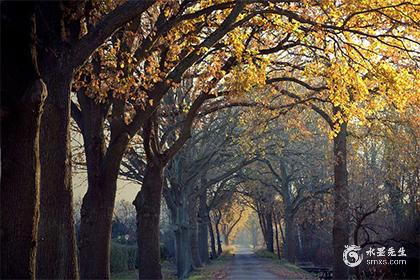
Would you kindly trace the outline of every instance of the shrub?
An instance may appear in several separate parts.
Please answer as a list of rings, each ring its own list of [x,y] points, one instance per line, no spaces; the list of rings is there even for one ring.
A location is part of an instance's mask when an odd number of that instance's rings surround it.
[[[113,242],[112,244],[111,242],[111,258],[110,262],[111,270],[112,273],[118,272],[122,272],[128,270],[128,251],[125,247],[124,245],[118,244]]]
[[[127,248],[128,258],[127,262],[128,268],[129,270],[133,270],[137,268],[138,259],[137,250],[137,246],[133,245],[126,245],[125,247]]]
[[[134,270],[137,266],[137,246],[133,245],[125,245],[113,242],[111,244],[111,272],[113,273],[117,272],[121,272],[129,270]]]

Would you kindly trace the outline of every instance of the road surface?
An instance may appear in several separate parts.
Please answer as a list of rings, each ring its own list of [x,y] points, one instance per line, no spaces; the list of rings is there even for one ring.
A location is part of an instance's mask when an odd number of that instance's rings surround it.
[[[268,271],[264,270],[263,264],[265,260],[257,258],[251,250],[247,248],[239,247],[236,252],[234,257],[226,279],[231,280],[276,280],[281,279],[275,275]]]

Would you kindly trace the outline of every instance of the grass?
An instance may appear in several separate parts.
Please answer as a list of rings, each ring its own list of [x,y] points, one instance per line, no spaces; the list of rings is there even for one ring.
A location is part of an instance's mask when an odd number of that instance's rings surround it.
[[[175,270],[174,265],[167,261],[163,261],[162,264],[162,271],[163,279],[168,280],[176,280]],[[112,273],[111,275],[111,279],[116,280],[132,280],[137,279],[137,275],[138,271],[136,270],[132,270],[130,271],[126,271],[118,273]]]
[[[232,259],[232,255],[236,250],[234,246],[228,246],[224,247],[224,251],[217,259],[213,260],[209,264],[194,271],[193,271],[187,279],[190,280],[202,280],[217,279],[221,279],[226,273],[226,268],[228,267],[229,263]]]
[[[263,258],[276,259],[278,260],[278,256],[274,253],[266,250],[264,249],[259,249],[254,252],[257,257]]]
[[[126,271],[118,273],[112,273],[111,275],[111,279],[120,280],[133,279],[137,279],[137,270],[134,270],[130,271]]]
[[[290,263],[283,259],[278,259],[277,254],[268,251],[264,249],[261,249],[254,252],[257,257],[268,259],[271,261],[267,264],[270,271],[279,276],[290,278],[296,277],[304,279],[311,279],[313,278],[311,274],[297,266],[291,263]],[[289,276],[290,273],[294,274]]]

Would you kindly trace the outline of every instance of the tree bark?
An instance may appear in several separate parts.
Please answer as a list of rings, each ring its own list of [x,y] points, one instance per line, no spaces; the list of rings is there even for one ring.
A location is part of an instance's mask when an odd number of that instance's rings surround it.
[[[2,134],[1,155],[2,159],[1,199],[1,274],[3,279],[17,278],[26,279],[35,279],[35,263],[39,214],[40,167],[39,152],[39,133],[40,119],[42,112],[42,99],[47,93],[45,84],[38,79],[26,93],[32,100],[21,105],[9,115],[7,120],[2,122],[1,128]]]
[[[185,193],[181,192],[180,196],[180,200],[176,208],[171,210],[172,214],[172,222],[175,227],[175,243],[176,257],[177,275],[179,279],[184,279],[192,269],[192,260],[190,242],[189,222],[188,209],[188,200]]]
[[[218,255],[216,249],[216,244],[215,235],[214,233],[212,224],[210,220],[209,219],[208,228],[210,237],[211,251],[211,259],[216,259]]]
[[[209,217],[209,213],[207,209],[207,198],[206,193],[205,191],[200,194],[199,199],[198,223],[198,243],[200,258],[202,262],[207,263],[209,262],[208,241],[208,235]]]
[[[273,229],[272,224],[273,226],[272,217],[272,212],[270,211],[264,215],[266,226],[266,233],[267,237],[266,244],[266,249],[270,252],[274,253],[274,238]]]
[[[222,248],[222,244],[220,236],[219,226],[221,217],[220,211],[219,210],[219,214],[216,218],[215,228],[216,232],[217,245],[217,249],[218,255],[221,255],[223,251]]]
[[[40,77],[37,65],[38,58],[35,46],[36,32],[34,3],[1,2],[1,95],[2,99],[1,108],[1,181],[0,197],[1,207],[0,229],[1,263],[1,278],[6,279],[16,278],[25,279],[34,279],[36,271],[35,261],[37,245],[37,238],[39,210],[40,164],[39,131],[44,101],[47,95],[47,86]]]
[[[288,262],[294,263],[296,258],[296,241],[295,237],[296,233],[294,222],[293,215],[289,209],[288,209],[286,210],[285,211],[285,248],[286,258]]]
[[[116,179],[118,171],[101,176],[97,185],[90,185],[87,193],[83,199],[81,214],[80,239],[80,259],[81,277],[84,279],[110,279],[110,251],[111,229],[116,190]]]
[[[41,169],[40,214],[38,240],[37,263],[37,278],[65,278],[73,279],[78,278],[78,272],[74,221],[73,214],[73,197],[71,181],[70,131],[69,127],[70,111],[70,90],[72,71],[58,61],[51,61],[49,70],[45,70],[46,83],[49,91],[44,108],[44,112],[41,123]]]
[[[347,133],[347,125],[345,122],[340,125],[340,130],[338,134],[334,139],[334,206],[333,229],[333,249],[334,253],[333,274],[334,279],[348,279],[348,268],[344,263],[342,257],[345,245],[348,245],[349,239],[349,225],[350,221],[349,206],[348,182],[346,141]]]
[[[141,190],[137,195],[134,204],[136,208],[137,216],[138,236],[139,274],[139,279],[162,279],[160,260],[159,229],[160,210],[163,182],[163,167],[157,159],[148,162],[145,172],[143,183]]]
[[[194,269],[202,266],[202,261],[200,257],[199,248],[198,232],[197,217],[197,206],[196,199],[192,199],[194,200],[189,202],[189,217],[190,239],[191,251]]]
[[[278,222],[277,216],[278,215],[274,214],[274,223],[275,231],[276,247],[277,251],[278,259],[281,259],[280,249],[280,245],[278,229],[278,225],[279,221]]]

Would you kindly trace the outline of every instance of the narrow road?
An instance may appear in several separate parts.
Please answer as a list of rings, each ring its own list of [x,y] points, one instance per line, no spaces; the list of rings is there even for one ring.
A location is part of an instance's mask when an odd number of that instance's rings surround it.
[[[247,248],[239,247],[236,252],[233,258],[232,264],[226,279],[233,280],[276,280],[281,279],[275,275],[268,271],[264,270],[264,265],[263,267],[264,260],[257,258],[251,250]]]

